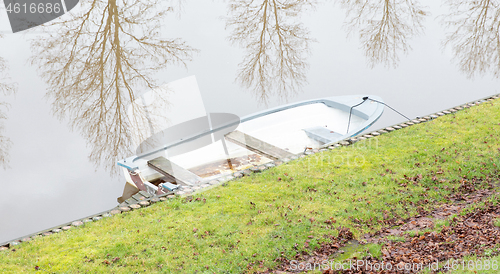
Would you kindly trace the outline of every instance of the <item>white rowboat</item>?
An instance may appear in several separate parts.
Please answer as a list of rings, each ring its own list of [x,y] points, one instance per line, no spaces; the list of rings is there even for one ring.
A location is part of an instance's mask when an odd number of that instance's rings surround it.
[[[316,99],[293,103],[273,108],[241,118],[235,115],[226,113],[213,113],[171,126],[147,139],[139,146],[138,154],[119,161],[118,165],[122,167],[128,184],[140,190],[145,190],[154,195],[174,189],[180,185],[196,185],[257,165],[278,159],[304,153],[306,149],[326,147],[347,138],[357,135],[377,121],[384,109],[383,101],[380,97],[369,95],[352,95]]]

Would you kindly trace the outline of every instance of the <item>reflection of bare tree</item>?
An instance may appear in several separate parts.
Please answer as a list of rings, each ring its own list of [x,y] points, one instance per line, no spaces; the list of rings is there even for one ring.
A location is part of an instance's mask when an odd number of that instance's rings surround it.
[[[226,26],[233,28],[230,38],[231,43],[239,44],[247,49],[247,53],[240,65],[237,81],[246,87],[254,90],[261,101],[266,102],[269,96],[276,94],[281,98],[285,98],[299,90],[306,81],[305,71],[309,65],[305,62],[305,57],[309,52],[309,45],[312,39],[308,37],[309,33],[301,24],[296,22],[297,18],[302,10],[315,5],[316,0],[288,0],[284,1],[274,0],[230,0],[229,5],[230,16],[227,20]]]
[[[10,139],[3,134],[4,130],[3,120],[7,119],[7,114],[3,111],[8,108],[8,103],[0,101],[0,166],[7,168],[9,161],[9,151],[12,143],[11,143]],[[9,83],[8,78],[4,75],[6,75],[7,65],[5,60],[0,56],[0,94],[5,95],[5,96],[11,94],[15,92],[16,88],[15,84]],[[2,38],[1,34],[0,38]]]
[[[160,27],[166,14],[173,11],[169,1],[161,0],[122,0],[118,5],[116,0],[88,0],[81,2],[80,12],[67,14],[68,18],[51,24],[45,34],[32,42],[33,54],[32,63],[38,64],[43,77],[49,85],[48,97],[53,99],[53,110],[60,118],[69,117],[73,128],[80,130],[92,149],[89,159],[97,165],[103,165],[107,168],[114,166],[116,159],[129,153],[135,133],[130,131],[130,122],[127,118],[127,109],[130,104],[134,104],[137,89],[142,88],[152,89],[157,86],[152,74],[172,64],[185,64],[195,50],[179,39],[164,39],[160,37]]]
[[[467,73],[471,78],[476,74],[483,74],[491,69],[496,77],[500,77],[500,3],[497,1],[489,1],[485,0],[477,1],[467,1],[449,0],[445,2],[449,5],[451,13],[446,18],[445,22],[447,26],[455,30],[446,37],[446,44],[451,46],[455,56],[459,63],[461,70]]]
[[[409,39],[423,31],[422,21],[427,14],[422,8],[416,0],[338,0],[343,8],[347,9],[347,25],[349,32],[359,28],[361,43],[372,67],[379,63],[383,63],[387,66],[396,66],[399,61],[398,52],[407,53],[411,48],[407,42]]]

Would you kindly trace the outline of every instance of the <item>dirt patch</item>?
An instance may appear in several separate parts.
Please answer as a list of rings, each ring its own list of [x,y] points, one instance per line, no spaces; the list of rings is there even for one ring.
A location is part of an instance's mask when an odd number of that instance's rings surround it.
[[[307,266],[312,267],[316,266],[315,270],[322,269],[324,274],[343,273],[417,273],[425,266],[434,265],[437,269],[437,262],[445,262],[452,259],[460,259],[465,256],[473,254],[479,257],[484,256],[486,250],[490,250],[489,256],[500,254],[500,227],[495,226],[495,220],[500,217],[500,204],[492,204],[484,200],[493,195],[498,195],[498,186],[492,184],[486,189],[475,189],[475,182],[462,180],[462,184],[448,198],[451,203],[443,204],[429,212],[419,208],[419,215],[407,219],[394,222],[394,226],[382,229],[372,234],[365,235],[359,243],[363,244],[370,243],[383,244],[381,259],[373,257],[369,254],[364,258],[355,258],[345,261],[344,267],[339,270],[321,268],[322,263],[331,259],[334,254],[342,253],[342,249],[352,238],[352,233],[346,228],[340,228],[339,237],[331,237],[331,243],[325,244],[310,254],[298,254],[291,260],[280,258],[281,265],[274,270],[263,273],[290,273],[307,272]],[[464,209],[480,201],[485,201],[485,205],[474,211],[463,216],[459,215]],[[436,221],[449,219],[449,226],[444,226],[434,231],[428,231],[435,229]],[[373,265],[379,265],[391,266],[393,270],[374,270]],[[399,237],[396,241],[390,241],[391,237]],[[359,265],[356,260],[362,260],[364,265]],[[447,271],[442,268],[434,272]],[[298,269],[298,264],[302,264],[302,268]],[[415,233],[407,233],[411,230]],[[405,266],[411,266],[404,270]]]

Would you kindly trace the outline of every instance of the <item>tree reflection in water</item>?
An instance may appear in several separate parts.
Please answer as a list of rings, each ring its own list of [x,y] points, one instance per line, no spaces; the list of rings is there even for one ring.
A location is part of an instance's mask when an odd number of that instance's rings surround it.
[[[72,128],[81,132],[92,150],[89,158],[97,166],[103,166],[112,172],[117,159],[128,155],[131,151],[136,132],[131,132],[130,127],[131,123],[147,125],[146,121],[131,121],[128,117],[136,119],[145,119],[144,115],[127,115],[127,109],[132,103],[134,112],[140,112],[134,101],[140,89],[155,89],[158,85],[153,74],[171,64],[185,64],[196,50],[188,45],[180,39],[165,39],[161,37],[160,28],[163,20],[167,14],[175,11],[175,5],[179,0],[168,1],[164,0],[122,0],[118,5],[116,0],[88,0],[80,2],[80,10],[66,15],[60,20],[55,20],[44,30],[45,34],[32,41],[33,55],[30,62],[38,65],[42,76],[48,85],[47,95],[52,101],[53,112],[60,118],[69,117]]]
[[[229,0],[229,16],[226,20],[226,27],[233,29],[229,38],[233,44],[238,44],[246,49],[246,54],[243,61],[239,64],[240,68],[236,79],[240,84],[254,91],[260,101],[266,103],[270,96],[276,95],[280,99],[286,99],[292,94],[298,92],[307,81],[306,76],[307,64],[306,57],[309,53],[309,45],[314,40],[309,37],[309,32],[297,19],[302,11],[308,8],[314,8],[316,0],[285,1],[271,0]]]
[[[3,122],[7,117],[6,111],[9,105],[5,101],[0,101],[0,164],[3,168],[7,168],[9,163],[9,151],[11,147],[12,143],[8,137],[4,135],[4,126]],[[4,96],[10,95],[16,91],[16,85],[13,83],[11,83],[6,71],[7,71],[7,63],[0,55],[0,93]],[[0,35],[0,39],[3,37]]]
[[[347,18],[346,25],[349,33],[359,28],[359,37],[366,56],[371,67],[381,63],[388,67],[396,67],[399,61],[398,52],[407,53],[411,48],[407,41],[424,30],[422,23],[425,18],[428,14],[420,5],[418,1],[410,0],[337,0],[347,12]]]
[[[461,70],[465,72],[470,77],[484,74],[491,70],[495,77],[500,77],[500,5],[499,1],[488,1],[484,0],[476,1],[467,1],[449,0],[445,3],[450,9],[450,13],[445,17],[444,22],[447,27],[454,30],[445,38],[445,44],[450,45],[454,53],[454,57],[458,62]]]

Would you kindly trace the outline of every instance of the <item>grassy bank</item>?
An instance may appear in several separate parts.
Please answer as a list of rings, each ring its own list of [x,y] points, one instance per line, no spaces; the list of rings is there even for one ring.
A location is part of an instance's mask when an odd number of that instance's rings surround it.
[[[500,162],[500,101],[496,100],[454,114],[340,148],[310,156],[195,195],[191,199],[177,198],[139,210],[104,219],[63,233],[35,239],[12,250],[0,252],[0,272],[7,273],[33,272],[36,268],[50,273],[107,272],[125,273],[161,271],[168,273],[236,273],[260,271],[277,266],[276,258],[283,257],[291,258],[297,253],[310,251],[330,239],[324,235],[336,236],[339,226],[350,228],[355,238],[374,231],[447,201],[450,194],[461,186],[464,179],[498,178]],[[481,188],[482,180],[477,180],[476,187]]]

